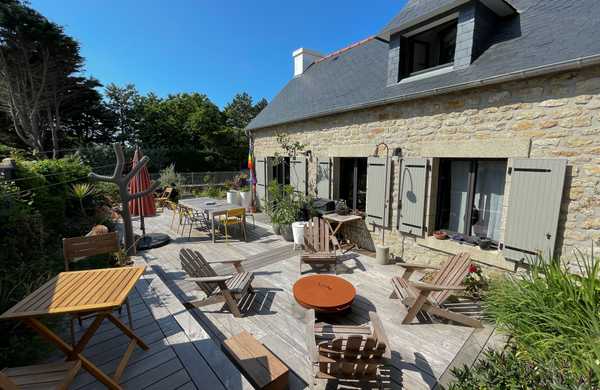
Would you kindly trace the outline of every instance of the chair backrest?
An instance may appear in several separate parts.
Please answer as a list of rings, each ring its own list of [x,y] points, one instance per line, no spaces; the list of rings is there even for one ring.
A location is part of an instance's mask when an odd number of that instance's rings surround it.
[[[174,212],[177,211],[178,206],[177,203],[174,202],[169,200],[166,200],[165,205],[168,209]]]
[[[391,354],[387,337],[384,332],[379,318],[375,312],[369,313],[372,322],[373,332],[371,336],[357,335],[352,335],[341,337],[337,337],[331,341],[319,344],[319,354],[332,360],[332,362],[321,362],[319,367],[321,371],[335,377],[344,378],[372,378],[376,376],[378,368],[382,365],[382,359],[389,359]]]
[[[90,236],[67,238],[63,238],[63,254],[65,262],[65,270],[68,271],[70,263],[76,262],[88,257],[103,254],[112,254],[120,251],[118,236],[116,232],[110,232],[110,233],[98,235]]]
[[[165,199],[169,199],[173,191],[173,188],[171,187],[166,187],[162,194],[161,194],[160,198]]]
[[[227,218],[233,217],[242,218],[245,216],[246,210],[243,208],[237,208],[233,209],[227,210],[226,215]]]
[[[435,275],[431,284],[456,287],[461,285],[465,277],[468,273],[469,266],[471,265],[470,255],[467,253],[460,253],[451,257],[444,263],[442,267]],[[452,292],[447,290],[431,293],[430,297],[439,304],[441,304],[449,297]]]
[[[330,238],[330,231],[326,221],[317,217],[315,217],[304,226],[304,241],[305,249],[312,252],[330,252],[332,248]]]
[[[185,248],[180,249],[180,259],[183,270],[191,277],[208,277],[217,276],[217,274],[203,256],[200,252]],[[197,282],[198,286],[208,295],[212,295],[218,284],[212,283]]]

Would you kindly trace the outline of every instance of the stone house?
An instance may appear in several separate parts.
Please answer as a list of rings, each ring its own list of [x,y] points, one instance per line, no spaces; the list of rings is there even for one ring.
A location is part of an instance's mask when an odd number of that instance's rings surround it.
[[[600,2],[594,0],[413,0],[378,34],[326,56],[305,48],[294,51],[294,77],[246,129],[253,144],[256,160],[258,197],[264,202],[268,183],[273,180],[294,185],[296,191],[323,198],[344,199],[349,206],[362,212],[364,220],[344,228],[344,236],[371,250],[381,241],[381,229],[386,229],[385,242],[394,254],[408,261],[430,262],[461,251],[471,252],[473,259],[488,266],[512,270],[538,253],[569,258],[575,248],[587,250],[600,238],[600,39]],[[273,156],[282,150],[276,140],[277,133],[287,133],[291,139],[307,145],[302,155],[290,157],[288,164],[275,166]],[[464,242],[435,239],[432,234],[440,229]],[[484,237],[491,247],[484,250],[472,243]]]

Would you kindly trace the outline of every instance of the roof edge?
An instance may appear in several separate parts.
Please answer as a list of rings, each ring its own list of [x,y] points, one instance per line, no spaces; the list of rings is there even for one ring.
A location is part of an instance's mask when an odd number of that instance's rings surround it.
[[[310,119],[379,106],[389,104],[412,100],[455,92],[467,89],[486,86],[559,72],[573,70],[595,65],[600,65],[600,54],[590,56],[580,57],[565,61],[534,67],[519,71],[506,73],[463,83],[454,84],[446,87],[427,90],[416,93],[389,98],[381,99],[366,103],[357,104],[337,109],[327,110],[290,120],[275,122],[265,126],[251,127],[251,122],[245,129],[246,132],[250,132],[280,125],[304,121]]]

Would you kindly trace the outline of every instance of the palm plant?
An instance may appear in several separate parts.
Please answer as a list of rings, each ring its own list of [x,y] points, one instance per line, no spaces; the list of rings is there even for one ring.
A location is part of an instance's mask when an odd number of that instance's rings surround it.
[[[86,215],[83,203],[84,199],[91,196],[95,193],[95,188],[92,184],[88,183],[79,183],[72,185],[71,189],[73,197],[75,197],[79,202],[82,214],[82,215]]]

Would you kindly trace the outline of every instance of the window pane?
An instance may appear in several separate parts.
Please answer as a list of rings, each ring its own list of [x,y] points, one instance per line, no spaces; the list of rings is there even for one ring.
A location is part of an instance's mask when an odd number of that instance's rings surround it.
[[[505,183],[506,167],[506,162],[502,161],[479,161],[475,186],[474,202],[472,219],[473,223],[471,234],[475,236],[492,238],[494,240],[500,240],[500,231],[502,216],[502,207]]]
[[[468,185],[471,162],[467,161],[452,161],[451,164],[450,201],[450,207],[448,229],[457,232],[465,233],[465,216],[467,208],[468,196]]]
[[[361,211],[366,211],[366,200],[367,178],[367,158],[358,158],[357,161],[357,209]]]

